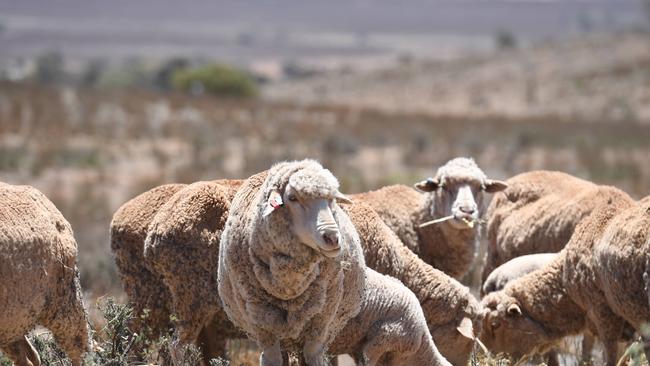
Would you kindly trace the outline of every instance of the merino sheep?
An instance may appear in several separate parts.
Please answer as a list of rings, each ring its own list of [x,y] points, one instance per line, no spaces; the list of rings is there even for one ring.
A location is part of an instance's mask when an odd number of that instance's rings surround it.
[[[141,333],[145,330],[144,324],[153,332],[150,336],[155,337],[163,333],[170,328],[171,296],[160,275],[155,274],[145,263],[143,254],[145,239],[147,235],[149,226],[158,210],[177,192],[187,185],[181,184],[169,184],[156,187],[139,195],[122,205],[114,214],[110,227],[110,237],[111,247],[122,284],[135,313],[134,322],[131,326],[134,331]]]
[[[2,208],[0,212],[0,310],[0,348],[18,366],[40,366],[40,358],[25,335],[37,325],[41,325],[49,329],[57,342],[66,353],[74,366],[81,365],[83,354],[89,349],[89,333],[86,314],[83,305],[78,271],[76,265],[77,247],[70,225],[52,203],[39,191],[29,186],[15,186],[0,182],[0,200]]]
[[[526,274],[539,269],[551,262],[557,255],[557,253],[537,253],[514,258],[494,269],[487,278],[482,287],[482,293],[485,294],[501,290],[511,281],[521,277]]]
[[[454,365],[467,365],[474,343],[474,337],[480,332],[483,313],[481,305],[465,286],[441,271],[427,264],[402,243],[395,233],[388,227],[371,207],[360,202],[349,205],[344,205],[344,209],[354,224],[361,239],[366,265],[380,273],[396,278],[415,294],[420,304],[435,344],[443,356]]]
[[[362,307],[358,315],[349,321],[330,346],[330,354],[350,354],[364,365],[372,366],[376,365],[407,366],[419,365],[442,366],[451,366],[447,360],[439,353],[430,334],[426,321],[418,300],[412,292],[401,283],[393,278],[378,273],[370,269],[366,269],[366,285]]]
[[[600,186],[564,173],[551,171],[534,171],[517,175],[507,180],[508,188],[499,194],[495,195],[486,213],[487,220],[488,244],[482,275],[483,282],[495,268],[511,259],[529,254],[558,252],[566,245],[578,224],[596,208],[610,199],[607,194],[609,187]]]
[[[226,313],[231,321],[243,330],[262,347],[261,365],[282,365],[282,349],[301,353],[307,365],[327,365],[325,353],[329,344],[348,321],[359,312],[365,284],[364,261],[357,233],[346,214],[336,205],[336,200],[348,201],[338,190],[338,180],[314,160],[275,164],[268,172],[257,174],[246,180],[233,199],[230,212],[221,237],[218,270],[218,290]]]
[[[236,329],[228,322],[222,323],[218,316],[209,324],[201,324],[209,313],[222,314],[221,308],[210,308],[216,302],[204,292],[208,287],[192,286],[192,283],[205,284],[212,280],[210,275],[200,271],[196,273],[206,277],[189,278],[184,274],[191,273],[194,269],[180,270],[176,279],[172,280],[174,272],[160,268],[162,263],[173,263],[175,256],[173,249],[154,255],[152,250],[147,252],[147,267],[142,262],[142,249],[147,234],[135,236],[133,228],[149,227],[159,210],[155,232],[151,232],[146,247],[155,246],[172,248],[180,242],[175,236],[184,237],[184,242],[192,245],[179,245],[177,249],[180,253],[186,248],[195,248],[200,245],[211,248],[199,251],[207,258],[214,258],[214,247],[211,240],[222,227],[212,225],[195,214],[202,211],[207,217],[222,218],[226,213],[220,210],[228,204],[213,204],[216,194],[202,184],[198,184],[196,189],[177,190],[170,194],[159,188],[153,189],[124,205],[119,212],[127,212],[126,206],[132,218],[147,217],[147,225],[137,224],[146,220],[140,220],[128,225],[127,214],[117,215],[121,229],[131,238],[138,238],[128,242],[134,253],[141,252],[125,259],[139,263],[137,267],[132,264],[132,268],[151,268],[151,272],[168,283],[187,284],[185,289],[195,288],[195,292],[186,291],[180,296],[170,294],[162,280],[147,282],[141,281],[139,287],[158,286],[149,293],[159,293],[161,286],[166,291],[167,295],[161,295],[161,303],[175,297],[184,298],[186,304],[195,304],[191,309],[197,315],[192,317],[178,316],[178,323],[188,327],[188,334],[193,334],[193,329],[203,328],[198,339],[204,351],[204,360],[224,355],[222,350],[224,339],[235,333]],[[479,304],[466,287],[425,263],[410,251],[371,208],[359,202],[344,206],[358,230],[368,266],[380,272],[397,278],[416,294],[421,303],[425,304],[424,313],[436,344],[443,355],[455,365],[466,365],[473,345],[473,333],[479,332],[481,311]],[[169,201],[168,210],[177,210],[175,215],[171,212],[163,215],[161,207]],[[177,193],[177,203],[172,205],[170,197]],[[228,184],[240,184],[241,180],[223,181]],[[203,193],[211,193],[205,198],[200,198]],[[183,258],[191,254],[179,254]],[[144,213],[135,215],[139,209]],[[135,282],[139,277],[131,276]],[[147,208],[147,199],[151,202]],[[167,273],[163,277],[158,273]],[[214,262],[212,268],[219,264]],[[191,216],[192,220],[184,219]]]
[[[614,188],[608,188],[603,191],[610,199],[599,206],[579,224],[567,245],[549,265],[510,283],[503,290],[487,295],[482,301],[488,312],[485,318],[482,340],[493,350],[507,352],[518,358],[549,347],[562,337],[581,332],[587,327],[603,342],[608,366],[616,364],[617,341],[623,338],[626,324],[638,330],[642,323],[650,320],[650,310],[643,289],[643,276],[646,258],[650,204],[638,205],[626,194]]]
[[[225,341],[229,338],[234,338],[243,336],[228,321],[222,309],[217,289],[215,271],[218,261],[220,237],[226,221],[232,199],[243,180],[218,180],[217,181],[199,182],[186,186],[179,190],[160,207],[151,222],[145,242],[144,256],[146,264],[154,274],[161,277],[171,296],[171,308],[176,318],[175,324],[180,343],[196,343],[201,347],[206,363],[212,358],[225,355]]]
[[[489,179],[473,160],[468,158],[455,158],[440,167],[434,177],[415,184],[416,188],[424,193],[419,192],[409,186],[397,185],[385,187],[378,190],[351,196],[356,201],[362,201],[371,206],[406,245],[426,262],[456,278],[461,278],[469,269],[476,255],[480,230],[478,223],[484,212],[484,192],[493,193],[506,189],[506,184],[500,181]],[[449,216],[454,218],[438,224],[420,227],[422,223]]]

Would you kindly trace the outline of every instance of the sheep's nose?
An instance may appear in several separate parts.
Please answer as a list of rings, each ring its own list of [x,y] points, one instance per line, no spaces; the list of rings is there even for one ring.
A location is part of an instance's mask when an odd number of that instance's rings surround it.
[[[459,209],[462,212],[466,214],[470,214],[470,215],[474,213],[475,212],[475,208],[472,206],[460,206]]]
[[[322,234],[323,239],[328,246],[334,247],[338,247],[339,245],[339,234],[336,232],[327,232]]]

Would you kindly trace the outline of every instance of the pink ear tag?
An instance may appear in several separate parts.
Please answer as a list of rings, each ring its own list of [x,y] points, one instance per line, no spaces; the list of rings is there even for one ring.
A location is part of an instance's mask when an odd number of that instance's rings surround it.
[[[279,192],[275,191],[271,192],[271,193],[267,202],[267,205],[264,211],[262,216],[265,217],[271,214],[274,210],[283,206],[283,203],[282,198]]]

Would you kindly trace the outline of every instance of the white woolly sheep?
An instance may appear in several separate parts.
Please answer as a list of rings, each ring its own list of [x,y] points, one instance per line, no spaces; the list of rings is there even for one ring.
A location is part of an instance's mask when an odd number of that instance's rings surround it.
[[[0,349],[18,366],[40,366],[40,358],[25,335],[37,325],[44,326],[51,331],[56,341],[66,353],[74,366],[81,365],[83,354],[89,349],[89,337],[86,314],[83,305],[78,271],[76,265],[77,247],[70,225],[52,203],[39,191],[29,186],[14,186],[0,182],[0,278]]]
[[[455,158],[440,167],[434,177],[415,184],[416,188],[424,193],[419,192],[408,186],[396,185],[385,187],[375,191],[353,195],[354,201],[363,201],[372,207],[389,227],[396,233],[403,243],[426,262],[455,278],[461,278],[469,269],[477,253],[480,230],[478,223],[484,212],[484,193],[494,193],[506,188],[505,183],[488,178],[471,158]],[[423,227],[419,225],[449,216],[447,221]]]
[[[482,294],[488,294],[492,292],[501,290],[511,281],[521,277],[526,274],[539,269],[551,262],[557,255],[557,253],[538,253],[517,257],[510,260],[496,268],[489,274],[482,287]]]
[[[353,223],[361,239],[366,265],[380,273],[396,278],[415,294],[421,305],[428,326],[436,346],[444,357],[455,366],[467,365],[476,337],[480,333],[483,311],[481,305],[465,286],[441,271],[427,264],[403,244],[392,230],[385,224],[374,210],[367,205],[359,202],[343,206]]]
[[[282,365],[282,349],[302,353],[308,366],[327,365],[325,353],[329,344],[348,321],[359,312],[365,284],[364,263],[358,236],[347,216],[334,201],[347,199],[339,193],[337,179],[314,160],[276,164],[268,171],[253,176],[246,180],[235,196],[220,242],[218,273],[218,290],[226,313],[236,326],[240,327],[262,347],[261,365]]]
[[[419,365],[442,366],[452,366],[440,353],[434,343],[418,300],[412,292],[401,283],[394,278],[380,274],[371,269],[366,269],[366,284],[363,302],[359,314],[354,318],[350,320],[331,345],[329,350],[331,354],[349,354],[364,365],[407,366]]]

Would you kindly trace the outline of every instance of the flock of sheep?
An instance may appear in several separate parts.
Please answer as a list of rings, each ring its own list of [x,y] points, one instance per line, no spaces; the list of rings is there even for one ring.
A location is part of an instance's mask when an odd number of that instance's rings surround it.
[[[128,201],[115,213],[111,226],[111,245],[126,293],[137,315],[130,326],[137,332],[154,338],[173,329],[177,344],[198,344],[205,362],[226,355],[227,339],[250,337],[261,347],[260,365],[287,365],[291,355],[298,364],[319,366],[337,362],[331,355],[348,354],[362,365],[467,365],[474,345],[483,343],[491,353],[507,353],[516,360],[543,353],[551,365],[559,362],[553,350],[566,336],[583,334],[587,350],[594,338],[603,343],[607,365],[616,365],[618,344],[643,335],[644,324],[650,320],[650,198],[635,201],[617,188],[597,185],[559,172],[536,171],[519,175],[505,182],[489,179],[471,158],[455,158],[439,168],[435,176],[411,186],[397,185],[350,196],[341,194],[336,176],[313,160],[282,162],[245,180],[222,180],[158,186]],[[18,365],[40,365],[39,356],[25,336],[37,324],[47,327],[75,366],[80,364],[90,342],[75,262],[77,250],[70,225],[48,199],[31,187],[0,184],[0,349]],[[483,227],[487,230],[488,244],[480,300],[458,281],[473,265]],[[495,195],[485,211],[486,194]]]

